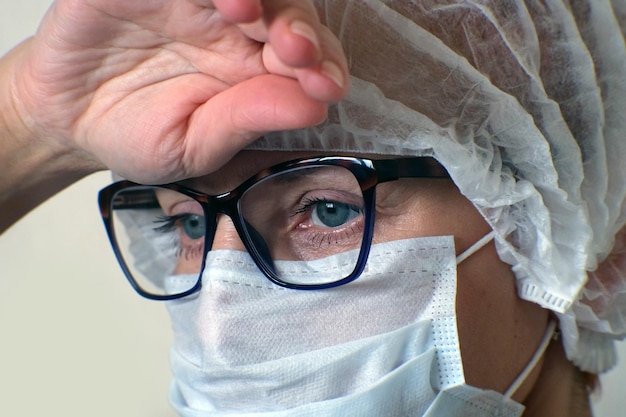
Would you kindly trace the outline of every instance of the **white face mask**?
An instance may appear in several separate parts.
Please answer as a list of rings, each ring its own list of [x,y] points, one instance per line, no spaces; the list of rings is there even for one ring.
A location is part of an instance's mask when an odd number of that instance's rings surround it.
[[[256,267],[247,253],[235,251],[213,251],[208,254],[201,292],[194,295],[167,303],[173,323],[175,341],[171,355],[174,378],[170,395],[173,406],[184,417],[239,415],[244,416],[389,416],[520,416],[524,407],[504,395],[471,387],[465,384],[457,334],[455,308],[457,262],[452,237],[430,237],[391,242],[372,246],[367,269],[359,279],[345,286],[319,291],[290,290],[273,285]],[[167,284],[173,287],[191,277],[175,276]],[[489,236],[470,249],[471,253],[491,240]],[[522,382],[526,375],[521,375],[515,386]]]

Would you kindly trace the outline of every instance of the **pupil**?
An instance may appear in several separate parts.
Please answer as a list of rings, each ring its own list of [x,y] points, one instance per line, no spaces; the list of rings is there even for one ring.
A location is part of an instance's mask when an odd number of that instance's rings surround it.
[[[188,215],[183,221],[183,229],[186,235],[190,238],[195,240],[204,237],[204,218],[200,216],[196,215]]]
[[[350,213],[350,209],[347,205],[343,204],[339,204],[331,202],[327,202],[318,205],[316,209],[316,213],[321,222],[328,227],[335,227],[339,226],[343,224],[349,219]]]

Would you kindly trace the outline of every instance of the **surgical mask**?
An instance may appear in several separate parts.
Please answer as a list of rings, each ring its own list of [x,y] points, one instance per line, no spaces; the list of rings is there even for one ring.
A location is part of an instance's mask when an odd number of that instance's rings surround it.
[[[520,416],[524,407],[510,399],[514,389],[506,395],[478,389],[465,384],[457,332],[455,308],[457,260],[452,237],[429,237],[390,242],[372,246],[366,271],[357,281],[341,287],[316,291],[291,290],[276,286],[268,281],[244,251],[212,251],[208,253],[201,291],[194,295],[167,303],[173,324],[175,342],[171,352],[173,376],[169,399],[182,417],[227,416],[354,416]],[[458,257],[460,262],[492,239],[489,235]],[[173,289],[196,277],[174,276],[167,281]],[[523,383],[524,373],[514,385]]]

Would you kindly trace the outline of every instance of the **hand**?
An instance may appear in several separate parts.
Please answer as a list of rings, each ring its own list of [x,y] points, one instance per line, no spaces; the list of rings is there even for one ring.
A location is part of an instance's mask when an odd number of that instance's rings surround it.
[[[101,167],[106,167],[138,182],[157,183],[204,175],[220,167],[242,148],[267,131],[293,129],[317,124],[326,118],[327,103],[340,100],[347,92],[347,65],[339,43],[319,21],[310,1],[261,0],[58,0],[47,14],[36,36],[22,47],[13,83],[15,108],[34,137],[67,148],[68,152],[86,154]]]

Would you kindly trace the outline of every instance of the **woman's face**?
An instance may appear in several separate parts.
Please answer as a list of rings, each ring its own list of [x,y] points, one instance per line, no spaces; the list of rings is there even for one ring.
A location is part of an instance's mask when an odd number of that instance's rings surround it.
[[[458,289],[456,302],[459,334],[466,381],[472,386],[504,392],[528,363],[544,334],[548,319],[548,312],[535,304],[517,298],[514,276],[509,266],[498,259],[493,241],[458,265]],[[490,227],[469,201],[463,197],[451,180],[431,179],[403,179],[378,185],[376,204],[376,224],[373,243],[416,237],[454,235],[457,256],[490,231]],[[211,195],[216,195],[233,189],[249,177],[266,168],[281,162],[301,157],[320,155],[318,153],[243,151],[217,171],[204,177],[186,181],[188,186]],[[220,216],[212,249],[245,250],[230,220],[225,216]],[[513,397],[522,403],[538,374],[534,372]]]

